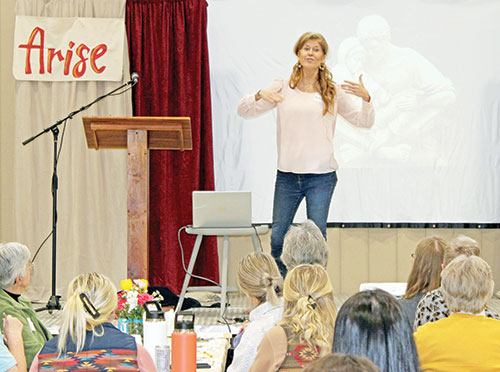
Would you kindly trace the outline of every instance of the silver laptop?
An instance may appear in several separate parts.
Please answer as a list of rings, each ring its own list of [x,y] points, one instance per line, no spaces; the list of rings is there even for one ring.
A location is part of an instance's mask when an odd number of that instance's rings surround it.
[[[193,211],[193,227],[198,228],[233,227],[250,227],[252,222],[251,201],[251,192],[243,191],[193,191],[192,197]]]

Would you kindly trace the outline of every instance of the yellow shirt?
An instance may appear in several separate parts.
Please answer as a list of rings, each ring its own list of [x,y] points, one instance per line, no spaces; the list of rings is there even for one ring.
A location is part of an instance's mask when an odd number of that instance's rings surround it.
[[[441,319],[435,322],[428,323],[418,328],[414,335],[416,345],[421,365],[421,371],[426,372],[487,372],[500,371],[500,320],[493,319],[478,315],[454,313],[447,318]]]

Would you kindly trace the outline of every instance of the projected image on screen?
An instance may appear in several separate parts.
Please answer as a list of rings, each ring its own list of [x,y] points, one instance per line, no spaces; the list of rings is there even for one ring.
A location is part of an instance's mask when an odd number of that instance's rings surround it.
[[[386,20],[378,14],[362,18],[357,27],[357,36],[344,39],[340,44],[337,55],[339,63],[333,68],[338,81],[348,80],[355,81],[362,74],[366,86],[371,93],[376,111],[376,124],[369,130],[364,130],[351,126],[344,119],[339,119],[336,141],[338,158],[343,167],[356,167],[369,165],[373,167],[389,166],[398,163],[430,164],[438,158],[438,141],[430,141],[425,134],[433,131],[435,126],[439,125],[440,115],[455,102],[455,95],[452,83],[434,66],[423,56],[411,48],[397,46],[391,43],[391,30]]]
[[[208,0],[210,57],[216,189],[252,191],[253,222],[271,222],[274,185],[277,168],[277,146],[276,109],[248,120],[238,116],[237,107],[241,98],[266,88],[276,79],[288,79],[297,60],[292,48],[299,36],[308,31],[322,33],[330,46],[325,62],[339,86],[346,80],[358,82],[361,74],[371,97],[375,112],[375,124],[369,129],[354,127],[338,115],[333,144],[338,179],[328,216],[328,222],[390,223],[406,222],[459,223],[500,223],[500,83],[500,47],[499,1],[397,0],[313,0],[305,2],[301,0]],[[302,202],[294,221],[301,222],[306,219],[305,206]],[[353,101],[361,106],[361,99],[353,96]]]

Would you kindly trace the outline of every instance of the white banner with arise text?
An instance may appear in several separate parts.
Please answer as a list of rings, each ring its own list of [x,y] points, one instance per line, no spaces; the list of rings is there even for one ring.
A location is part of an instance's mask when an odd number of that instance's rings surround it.
[[[44,81],[87,81],[91,80],[108,81],[121,81],[123,72],[123,55],[125,28],[123,18],[76,18],[16,16],[14,42],[13,73],[16,80]]]

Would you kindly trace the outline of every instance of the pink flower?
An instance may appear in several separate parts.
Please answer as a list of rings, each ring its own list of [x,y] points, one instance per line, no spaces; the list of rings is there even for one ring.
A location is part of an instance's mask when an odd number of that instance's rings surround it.
[[[134,282],[139,288],[143,290],[147,290],[148,285],[148,281],[144,279],[135,279]]]
[[[118,295],[118,308],[119,310],[123,310],[124,309],[127,302],[126,298],[125,297],[123,292],[120,292],[116,295]]]
[[[142,306],[145,302],[152,301],[155,299],[154,297],[149,294],[150,293],[145,292],[138,295],[138,304]]]
[[[117,316],[121,318],[130,319],[141,319],[144,312],[143,304],[149,301],[162,300],[162,297],[157,293],[151,295],[147,293],[148,281],[144,279],[138,279],[132,280],[128,279],[122,281],[121,285],[123,290],[117,294]]]

